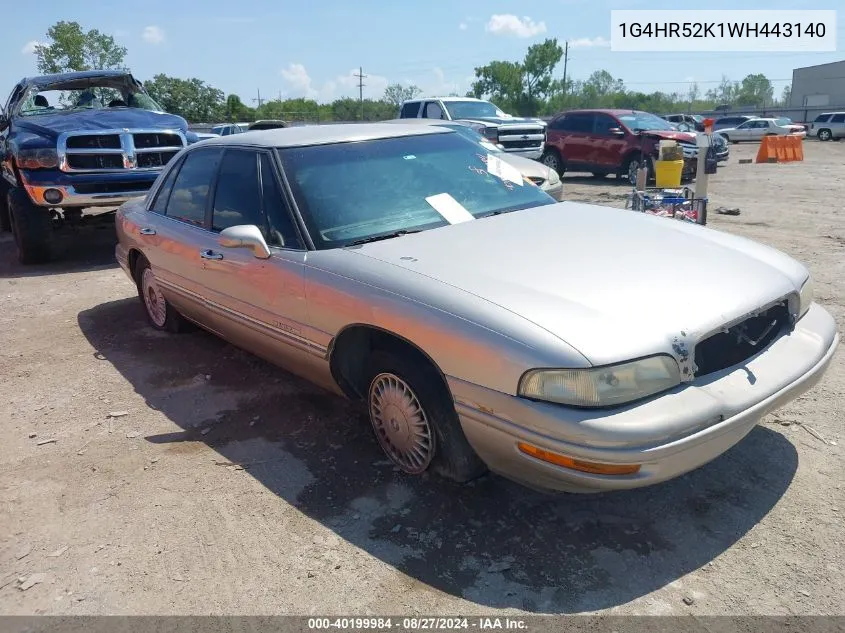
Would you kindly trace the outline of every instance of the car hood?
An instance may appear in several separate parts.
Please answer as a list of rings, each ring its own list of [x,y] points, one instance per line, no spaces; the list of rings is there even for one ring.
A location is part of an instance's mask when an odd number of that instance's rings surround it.
[[[551,169],[545,165],[537,161],[533,160],[517,155],[505,152],[499,152],[494,155],[517,168],[523,176],[528,177],[542,178],[547,181],[550,177]]]
[[[775,250],[748,240],[684,222],[618,209],[566,202],[470,221],[345,250],[435,279],[482,298],[529,321],[559,337],[597,366],[658,353],[673,354],[689,374],[688,351],[698,340],[755,311],[785,297],[796,294],[808,273],[800,263]],[[394,279],[394,291],[408,294],[414,283],[403,274],[390,275],[386,269],[384,279]],[[450,309],[460,313],[459,306],[446,306]]]
[[[95,131],[101,130],[131,128],[174,129],[187,130],[187,123],[182,117],[162,112],[155,112],[137,108],[114,108],[112,109],[95,109],[66,112],[59,112],[15,118],[14,124],[19,129],[50,138],[57,138],[60,133],[90,130]]]
[[[696,141],[694,133],[690,133],[670,130],[649,130],[640,132],[640,134],[648,137],[652,137],[664,140],[673,140],[688,143],[695,143]]]

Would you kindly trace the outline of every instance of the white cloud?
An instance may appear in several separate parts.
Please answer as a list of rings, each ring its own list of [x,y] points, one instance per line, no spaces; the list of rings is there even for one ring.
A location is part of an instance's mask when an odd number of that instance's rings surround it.
[[[312,81],[303,64],[297,63],[290,63],[287,68],[281,70],[280,73],[284,79],[290,86],[291,90],[304,96],[312,96]]]
[[[288,85],[290,95],[294,98],[304,97],[323,102],[330,102],[340,97],[349,96],[357,97],[359,79],[356,75],[359,69],[351,69],[346,75],[339,75],[326,81],[319,85],[314,82],[304,65],[300,63],[290,63],[287,67],[282,69],[280,73],[283,79]],[[364,78],[364,97],[376,99],[381,98],[388,83],[387,77],[364,73],[368,76]]]
[[[161,43],[165,40],[165,32],[160,26],[150,25],[152,26],[147,26],[143,29],[142,36],[143,40],[150,44],[157,45]]]
[[[610,41],[600,36],[593,38],[581,38],[570,41],[568,46],[571,48],[580,48],[603,47],[608,47],[612,44]]]
[[[459,24],[459,30],[463,31],[467,30],[468,26],[465,22],[463,22]]]
[[[36,51],[36,47],[41,44],[38,40],[30,40],[21,48],[21,53],[25,55],[34,54]]]
[[[495,35],[511,35],[522,38],[528,38],[547,31],[544,21],[536,22],[527,16],[520,18],[515,15],[509,14],[493,14],[486,25],[485,29],[489,32]]]

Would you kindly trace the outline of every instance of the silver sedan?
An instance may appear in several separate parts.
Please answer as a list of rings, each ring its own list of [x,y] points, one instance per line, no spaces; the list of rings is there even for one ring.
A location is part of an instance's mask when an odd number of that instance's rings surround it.
[[[377,441],[400,470],[413,475],[430,470],[463,482],[490,469],[532,487],[582,492],[634,488],[670,479],[714,459],[742,439],[763,416],[811,388],[830,363],[839,339],[833,318],[814,301],[807,269],[786,255],[756,243],[710,229],[618,209],[553,200],[508,163],[449,129],[412,125],[364,124],[289,128],[222,137],[188,147],[170,162],[146,198],[124,203],[117,216],[117,260],[138,291],[152,327],[177,332],[189,321],[341,395],[364,402]],[[666,262],[694,262],[689,266],[666,266]]]

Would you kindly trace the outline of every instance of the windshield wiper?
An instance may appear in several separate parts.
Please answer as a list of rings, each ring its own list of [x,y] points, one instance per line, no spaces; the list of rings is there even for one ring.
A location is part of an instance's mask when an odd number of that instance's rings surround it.
[[[390,239],[409,234],[422,232],[419,230],[399,230],[394,232],[372,236],[366,238],[362,238],[351,242],[346,246],[359,245],[379,241]]]

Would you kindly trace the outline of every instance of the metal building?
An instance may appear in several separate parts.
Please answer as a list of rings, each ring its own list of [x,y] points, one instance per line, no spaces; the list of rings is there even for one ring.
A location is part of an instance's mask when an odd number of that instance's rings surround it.
[[[798,109],[814,111],[829,109],[845,110],[845,60],[842,61],[794,69],[793,74],[790,102],[791,109]]]

